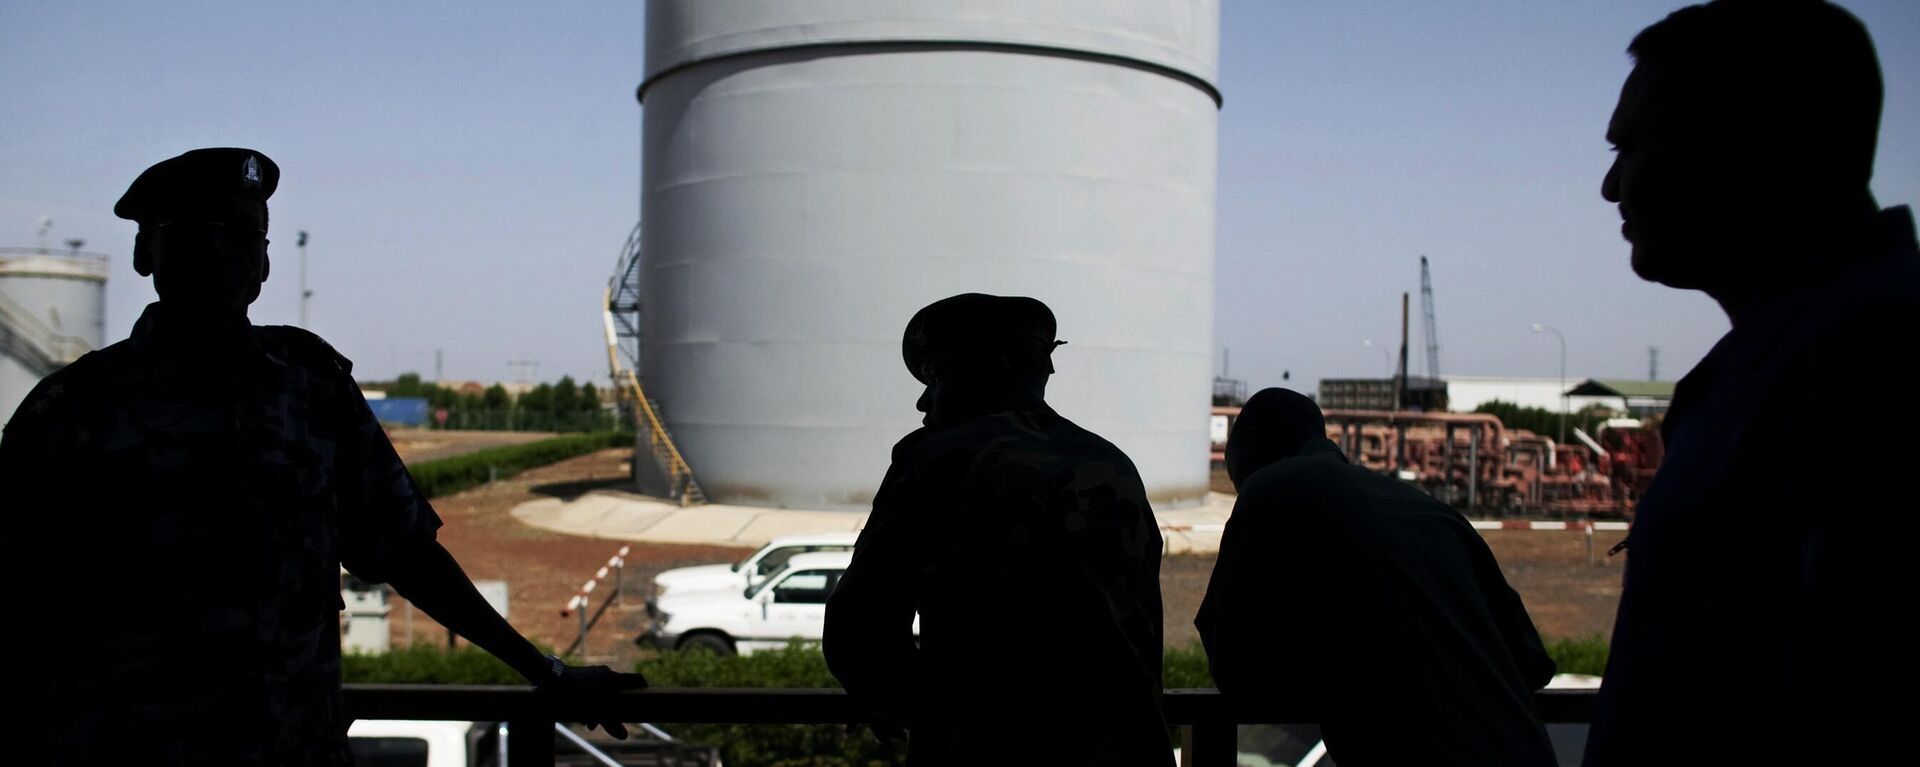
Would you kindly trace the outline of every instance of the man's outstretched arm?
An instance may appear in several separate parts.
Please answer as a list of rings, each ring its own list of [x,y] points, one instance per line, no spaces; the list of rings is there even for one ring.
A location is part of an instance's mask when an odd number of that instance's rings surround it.
[[[499,658],[541,690],[558,694],[596,697],[624,690],[643,688],[648,684],[642,675],[615,672],[605,666],[583,667],[556,667],[552,660],[527,640],[488,603],[450,553],[437,542],[427,542],[394,569],[389,580],[395,590],[442,625]],[[617,738],[626,738],[626,729],[619,721],[607,720],[587,723],[600,726]]]
[[[435,538],[440,521],[349,377],[344,385],[352,388],[339,430],[339,516],[342,565],[368,583],[391,583],[399,593],[443,625],[496,656],[544,692],[570,696],[600,697],[613,692],[647,686],[639,674],[620,674],[602,666],[575,668],[556,665],[507,623],[480,594],[456,560]],[[593,722],[617,737],[625,738],[626,730],[619,722]],[[350,363],[334,354],[341,373],[350,372]]]
[[[416,549],[416,554],[398,565],[390,576],[390,583],[401,595],[442,625],[497,657],[534,684],[544,684],[553,674],[548,657],[521,635],[487,602],[451,554],[437,542],[427,542]]]

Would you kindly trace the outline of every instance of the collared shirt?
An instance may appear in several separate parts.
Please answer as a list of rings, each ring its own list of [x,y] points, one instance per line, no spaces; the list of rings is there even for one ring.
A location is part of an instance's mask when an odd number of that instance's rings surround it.
[[[1160,708],[1163,645],[1159,571],[1162,541],[1138,473],[1124,452],[1040,404],[919,429],[899,442],[849,566],[829,599],[823,648],[830,668],[852,696],[884,719],[911,728],[910,765],[972,765],[1012,760],[1023,764],[1168,766],[1173,758]],[[910,629],[916,611],[922,628],[917,646]]]
[[[1636,513],[1609,663],[1588,744],[1586,765],[1871,763],[1849,760],[1899,747],[1911,706],[1879,695],[1913,680],[1903,641],[1885,624],[1911,603],[1917,582],[1900,534],[1914,506],[1902,474],[1910,460],[1908,427],[1898,416],[1920,304],[1920,263],[1910,211],[1902,207],[1881,211],[1862,231],[1845,234],[1825,261],[1786,281],[1778,293],[1752,307],[1679,386],[1664,424],[1666,458]]]
[[[29,728],[60,763],[345,765],[347,717],[339,695],[339,568],[343,565],[364,581],[383,583],[414,547],[433,541],[439,520],[406,471],[350,376],[350,364],[317,337],[298,328],[249,326],[240,318],[221,328],[185,327],[160,304],[148,306],[129,339],[89,354],[45,379],[24,401],[0,440],[0,575],[13,591],[16,616],[33,616],[9,626],[12,662],[35,665],[11,697],[29,713],[8,723]]]

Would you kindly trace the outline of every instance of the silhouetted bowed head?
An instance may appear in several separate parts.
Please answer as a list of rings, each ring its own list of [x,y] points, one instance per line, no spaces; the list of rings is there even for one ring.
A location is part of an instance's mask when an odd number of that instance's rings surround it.
[[[1056,320],[1050,309],[1041,301],[1027,297],[1008,297],[966,292],[924,306],[908,323],[903,340],[903,356],[907,368],[918,381],[931,387],[935,382],[929,366],[941,358],[956,358],[974,362],[996,358],[1004,360],[1010,373],[1053,373],[1050,356],[1054,348],[1067,342],[1055,340]]]
[[[1325,416],[1313,400],[1297,392],[1282,388],[1267,388],[1256,393],[1243,406],[1229,437],[1225,458],[1230,478],[1237,486],[1254,472],[1270,464],[1298,455],[1308,443],[1326,438]]]

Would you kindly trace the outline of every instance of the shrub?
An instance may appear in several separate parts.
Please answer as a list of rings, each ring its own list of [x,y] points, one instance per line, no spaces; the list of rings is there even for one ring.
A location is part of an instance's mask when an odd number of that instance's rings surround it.
[[[828,725],[755,725],[715,724],[707,725],[679,725],[669,729],[675,737],[687,742],[719,748],[723,762],[731,767],[865,767],[872,764],[904,764],[904,747],[882,743],[867,729]],[[758,652],[749,656],[718,656],[700,649],[663,653],[635,664],[654,687],[835,688],[840,686],[828,670],[819,647],[795,641],[780,650]]]
[[[549,464],[604,448],[634,445],[634,435],[629,432],[602,432],[556,437],[525,444],[488,448],[462,455],[418,463],[407,468],[424,494],[431,498],[452,494],[484,483],[495,477],[508,477],[527,469]]]
[[[1163,687],[1168,688],[1210,688],[1215,686],[1210,674],[1207,656],[1202,645],[1196,642],[1183,648],[1168,647],[1163,657]]]
[[[1581,674],[1599,676],[1604,674],[1609,652],[1606,638],[1598,634],[1584,637],[1550,639],[1545,642],[1546,649],[1557,665],[1557,672],[1564,674]]]
[[[342,679],[347,683],[497,685],[525,685],[525,679],[485,650],[467,644],[449,649],[426,643],[415,643],[377,654],[348,653],[342,657]]]

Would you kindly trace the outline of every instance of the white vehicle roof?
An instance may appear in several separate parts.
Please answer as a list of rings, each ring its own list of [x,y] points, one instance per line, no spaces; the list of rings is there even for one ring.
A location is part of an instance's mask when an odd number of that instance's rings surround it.
[[[858,532],[830,532],[799,535],[782,536],[771,539],[762,549],[776,547],[799,545],[852,545],[857,541]]]
[[[1545,689],[1597,689],[1601,686],[1602,678],[1598,676],[1579,674],[1563,674],[1555,674]]]
[[[852,551],[840,551],[838,552],[813,552],[796,555],[788,560],[785,570],[843,569],[847,568],[852,557]]]
[[[463,739],[475,723],[471,721],[429,720],[355,720],[350,727],[348,735],[360,737],[418,737],[428,733],[450,733]]]
[[[349,728],[349,738],[414,738],[426,741],[428,748],[427,767],[464,767],[469,763],[467,736],[474,723],[466,721],[428,720],[355,720]]]

